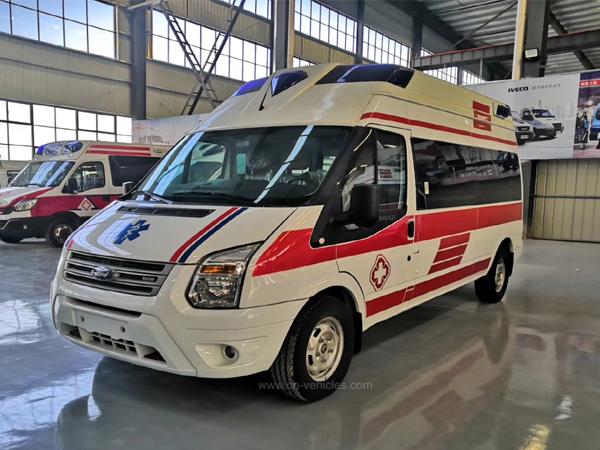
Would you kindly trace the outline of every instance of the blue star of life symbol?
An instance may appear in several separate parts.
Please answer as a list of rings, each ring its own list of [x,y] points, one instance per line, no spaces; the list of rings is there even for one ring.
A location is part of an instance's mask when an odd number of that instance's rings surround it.
[[[127,225],[117,236],[114,243],[120,245],[127,240],[132,241],[140,237],[141,232],[148,230],[151,224],[146,224],[146,220],[138,220],[137,222],[133,222]]]

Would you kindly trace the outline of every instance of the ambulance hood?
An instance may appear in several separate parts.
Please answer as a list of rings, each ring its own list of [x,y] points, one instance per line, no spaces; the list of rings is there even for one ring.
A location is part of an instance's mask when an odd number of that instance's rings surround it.
[[[194,264],[208,254],[228,248],[265,241],[296,208],[290,207],[236,207],[217,205],[166,205],[146,202],[120,201],[114,203],[95,216],[73,234],[66,246],[69,250],[103,256],[108,256],[136,260]]]
[[[25,187],[8,187],[0,189],[0,208],[4,208],[15,204],[21,201],[30,199],[35,198],[40,195],[49,190],[48,188],[43,188],[35,186],[29,186]]]

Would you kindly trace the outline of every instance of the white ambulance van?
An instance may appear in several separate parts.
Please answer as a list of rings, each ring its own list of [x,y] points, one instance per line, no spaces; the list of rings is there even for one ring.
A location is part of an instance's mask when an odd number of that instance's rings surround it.
[[[155,146],[89,141],[66,141],[46,144],[39,147],[33,160],[25,166],[6,188],[0,189],[0,240],[9,243],[17,243],[26,238],[43,237],[52,245],[61,247],[72,232],[81,224],[118,197],[123,194],[122,184],[126,182],[138,182],[159,160],[168,150],[169,146]]]
[[[68,341],[119,359],[163,371],[198,377],[229,378],[270,370],[275,388],[300,401],[318,400],[341,386],[353,354],[360,348],[362,333],[375,324],[474,280],[477,296],[485,303],[501,301],[522,247],[522,187],[514,129],[509,107],[476,93],[396,65],[325,65],[279,71],[270,77],[248,83],[215,110],[198,130],[182,139],[140,183],[136,191],[119,199],[75,232],[65,246],[51,292],[51,306],[55,327]]]

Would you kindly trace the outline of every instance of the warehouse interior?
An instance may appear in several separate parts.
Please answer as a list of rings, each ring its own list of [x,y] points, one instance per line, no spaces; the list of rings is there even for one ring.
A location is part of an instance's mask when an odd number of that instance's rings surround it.
[[[53,236],[0,240],[0,447],[10,449],[62,449],[273,448],[524,449],[596,448],[600,434],[595,424],[600,356],[598,277],[600,270],[600,155],[595,154],[594,120],[600,128],[600,108],[575,101],[565,106],[560,133],[550,126],[554,139],[540,138],[518,146],[522,178],[523,255],[514,265],[504,301],[494,305],[477,303],[472,282],[375,325],[363,334],[361,351],[355,354],[342,389],[315,403],[298,404],[266,387],[266,373],[228,379],[188,377],[129,364],[72,344],[58,335],[49,299],[63,243],[66,251],[74,224],[56,223]],[[581,91],[586,75],[600,69],[600,2],[577,0],[0,0],[0,201],[23,168],[54,141],[100,141],[96,154],[114,145],[153,145],[165,152],[188,130],[210,118],[211,112],[251,81],[271,76],[279,69],[300,69],[326,63],[394,65],[416,70],[447,83],[487,95],[499,86],[504,95],[570,86]],[[582,139],[585,157],[573,153],[573,130],[588,133]],[[176,123],[184,124],[168,139],[160,134]],[[568,153],[552,143],[568,138]],[[80,203],[77,208],[98,213],[101,208]],[[7,225],[0,202],[0,233]],[[591,111],[588,125],[582,125],[585,111]]]

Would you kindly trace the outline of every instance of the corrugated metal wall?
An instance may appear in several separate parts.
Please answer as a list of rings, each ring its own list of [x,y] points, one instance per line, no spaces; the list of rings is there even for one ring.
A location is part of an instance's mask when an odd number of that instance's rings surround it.
[[[538,161],[537,168],[534,195],[533,219],[531,230],[532,237],[545,239],[600,242],[600,160],[575,160]]]

